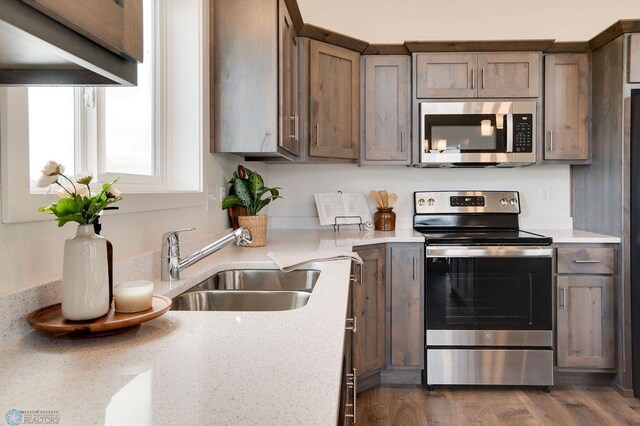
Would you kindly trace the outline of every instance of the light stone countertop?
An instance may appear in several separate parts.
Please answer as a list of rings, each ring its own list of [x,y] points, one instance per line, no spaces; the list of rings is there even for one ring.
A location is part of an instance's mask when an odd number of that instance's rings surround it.
[[[0,344],[0,374],[3,384],[0,394],[0,414],[4,415],[9,409],[59,411],[61,425],[148,425],[177,423],[238,425],[257,424],[336,424],[337,420],[350,261],[313,263],[310,268],[322,271],[307,305],[297,310],[277,312],[170,312],[126,334],[100,338],[72,338],[32,332]],[[274,269],[275,265],[266,257],[269,251],[297,252],[339,248],[350,250],[354,247],[382,243],[422,243],[425,238],[412,230],[377,232],[306,230],[276,230],[265,248],[246,248],[228,247],[183,271],[181,280],[170,283],[155,282],[155,293],[174,297],[219,271],[230,269]],[[556,243],[617,243],[618,238],[575,230],[531,230],[552,237]]]
[[[607,243],[619,243],[621,242],[619,237],[610,236],[586,231],[571,229],[525,229],[523,230],[553,238],[553,243],[590,243],[594,244]]]
[[[311,269],[320,269],[321,273],[307,305],[297,310],[274,312],[170,312],[159,318],[143,324],[137,331],[101,338],[73,338],[33,332],[0,344],[0,375],[3,385],[0,391],[0,414],[4,415],[9,409],[58,411],[61,425],[89,425],[222,424],[226,425],[279,424],[332,425],[337,423],[345,321],[348,300],[349,261],[313,263]],[[221,270],[240,268],[274,269],[274,264],[265,255],[270,251],[307,251],[337,247],[349,250],[354,246],[391,242],[422,242],[424,238],[411,230],[392,232],[342,232],[336,237],[332,231],[279,231],[272,236],[266,248],[226,248],[184,271],[181,280],[170,284],[157,282],[155,292],[173,297]]]

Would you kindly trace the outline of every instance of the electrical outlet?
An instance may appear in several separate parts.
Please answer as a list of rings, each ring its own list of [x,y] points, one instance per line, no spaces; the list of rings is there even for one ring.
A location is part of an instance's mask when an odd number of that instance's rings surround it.
[[[224,184],[220,184],[222,185],[219,185],[219,195],[220,193],[219,200],[220,200],[219,205],[220,209],[222,207],[222,203],[227,194],[227,192],[226,188]]]
[[[546,203],[550,202],[551,196],[551,191],[549,187],[543,187],[539,189],[539,195],[540,201]]]
[[[207,185],[207,211],[212,210],[216,208],[216,203],[217,199],[216,194],[216,185]]]

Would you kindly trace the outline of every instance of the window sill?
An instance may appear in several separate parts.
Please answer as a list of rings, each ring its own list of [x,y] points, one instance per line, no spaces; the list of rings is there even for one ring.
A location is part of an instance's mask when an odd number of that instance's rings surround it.
[[[123,193],[123,200],[115,204],[119,209],[108,213],[109,215],[147,212],[194,207],[204,207],[208,204],[205,192],[185,191],[183,192],[148,193]],[[38,207],[58,201],[58,195],[33,194],[23,198],[20,203],[10,203],[3,194],[2,223],[19,223],[51,220],[51,215],[38,212]]]

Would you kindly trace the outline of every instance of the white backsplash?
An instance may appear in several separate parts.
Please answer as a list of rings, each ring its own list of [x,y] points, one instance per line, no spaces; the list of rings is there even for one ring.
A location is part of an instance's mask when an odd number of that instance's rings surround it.
[[[319,227],[318,217],[313,194],[317,192],[359,192],[368,194],[370,190],[383,188],[400,196],[394,208],[397,216],[396,229],[411,229],[413,214],[413,192],[425,190],[515,190],[520,191],[521,207],[521,224],[523,229],[568,229],[572,227],[570,192],[570,165],[543,165],[506,169],[419,169],[408,167],[336,165],[305,165],[285,164],[268,166],[268,186],[282,187],[283,199],[275,201],[269,205],[270,227],[274,229],[314,229]],[[550,197],[548,202],[541,201],[541,189],[549,189]],[[370,208],[373,213],[376,207],[371,202]]]

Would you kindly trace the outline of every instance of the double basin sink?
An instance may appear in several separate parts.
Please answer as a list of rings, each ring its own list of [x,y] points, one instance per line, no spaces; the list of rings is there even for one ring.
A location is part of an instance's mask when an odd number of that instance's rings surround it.
[[[299,270],[285,273],[279,270],[227,270],[216,274],[187,291],[175,297],[171,309],[177,311],[280,311],[297,309],[306,305],[320,274],[318,270]]]

